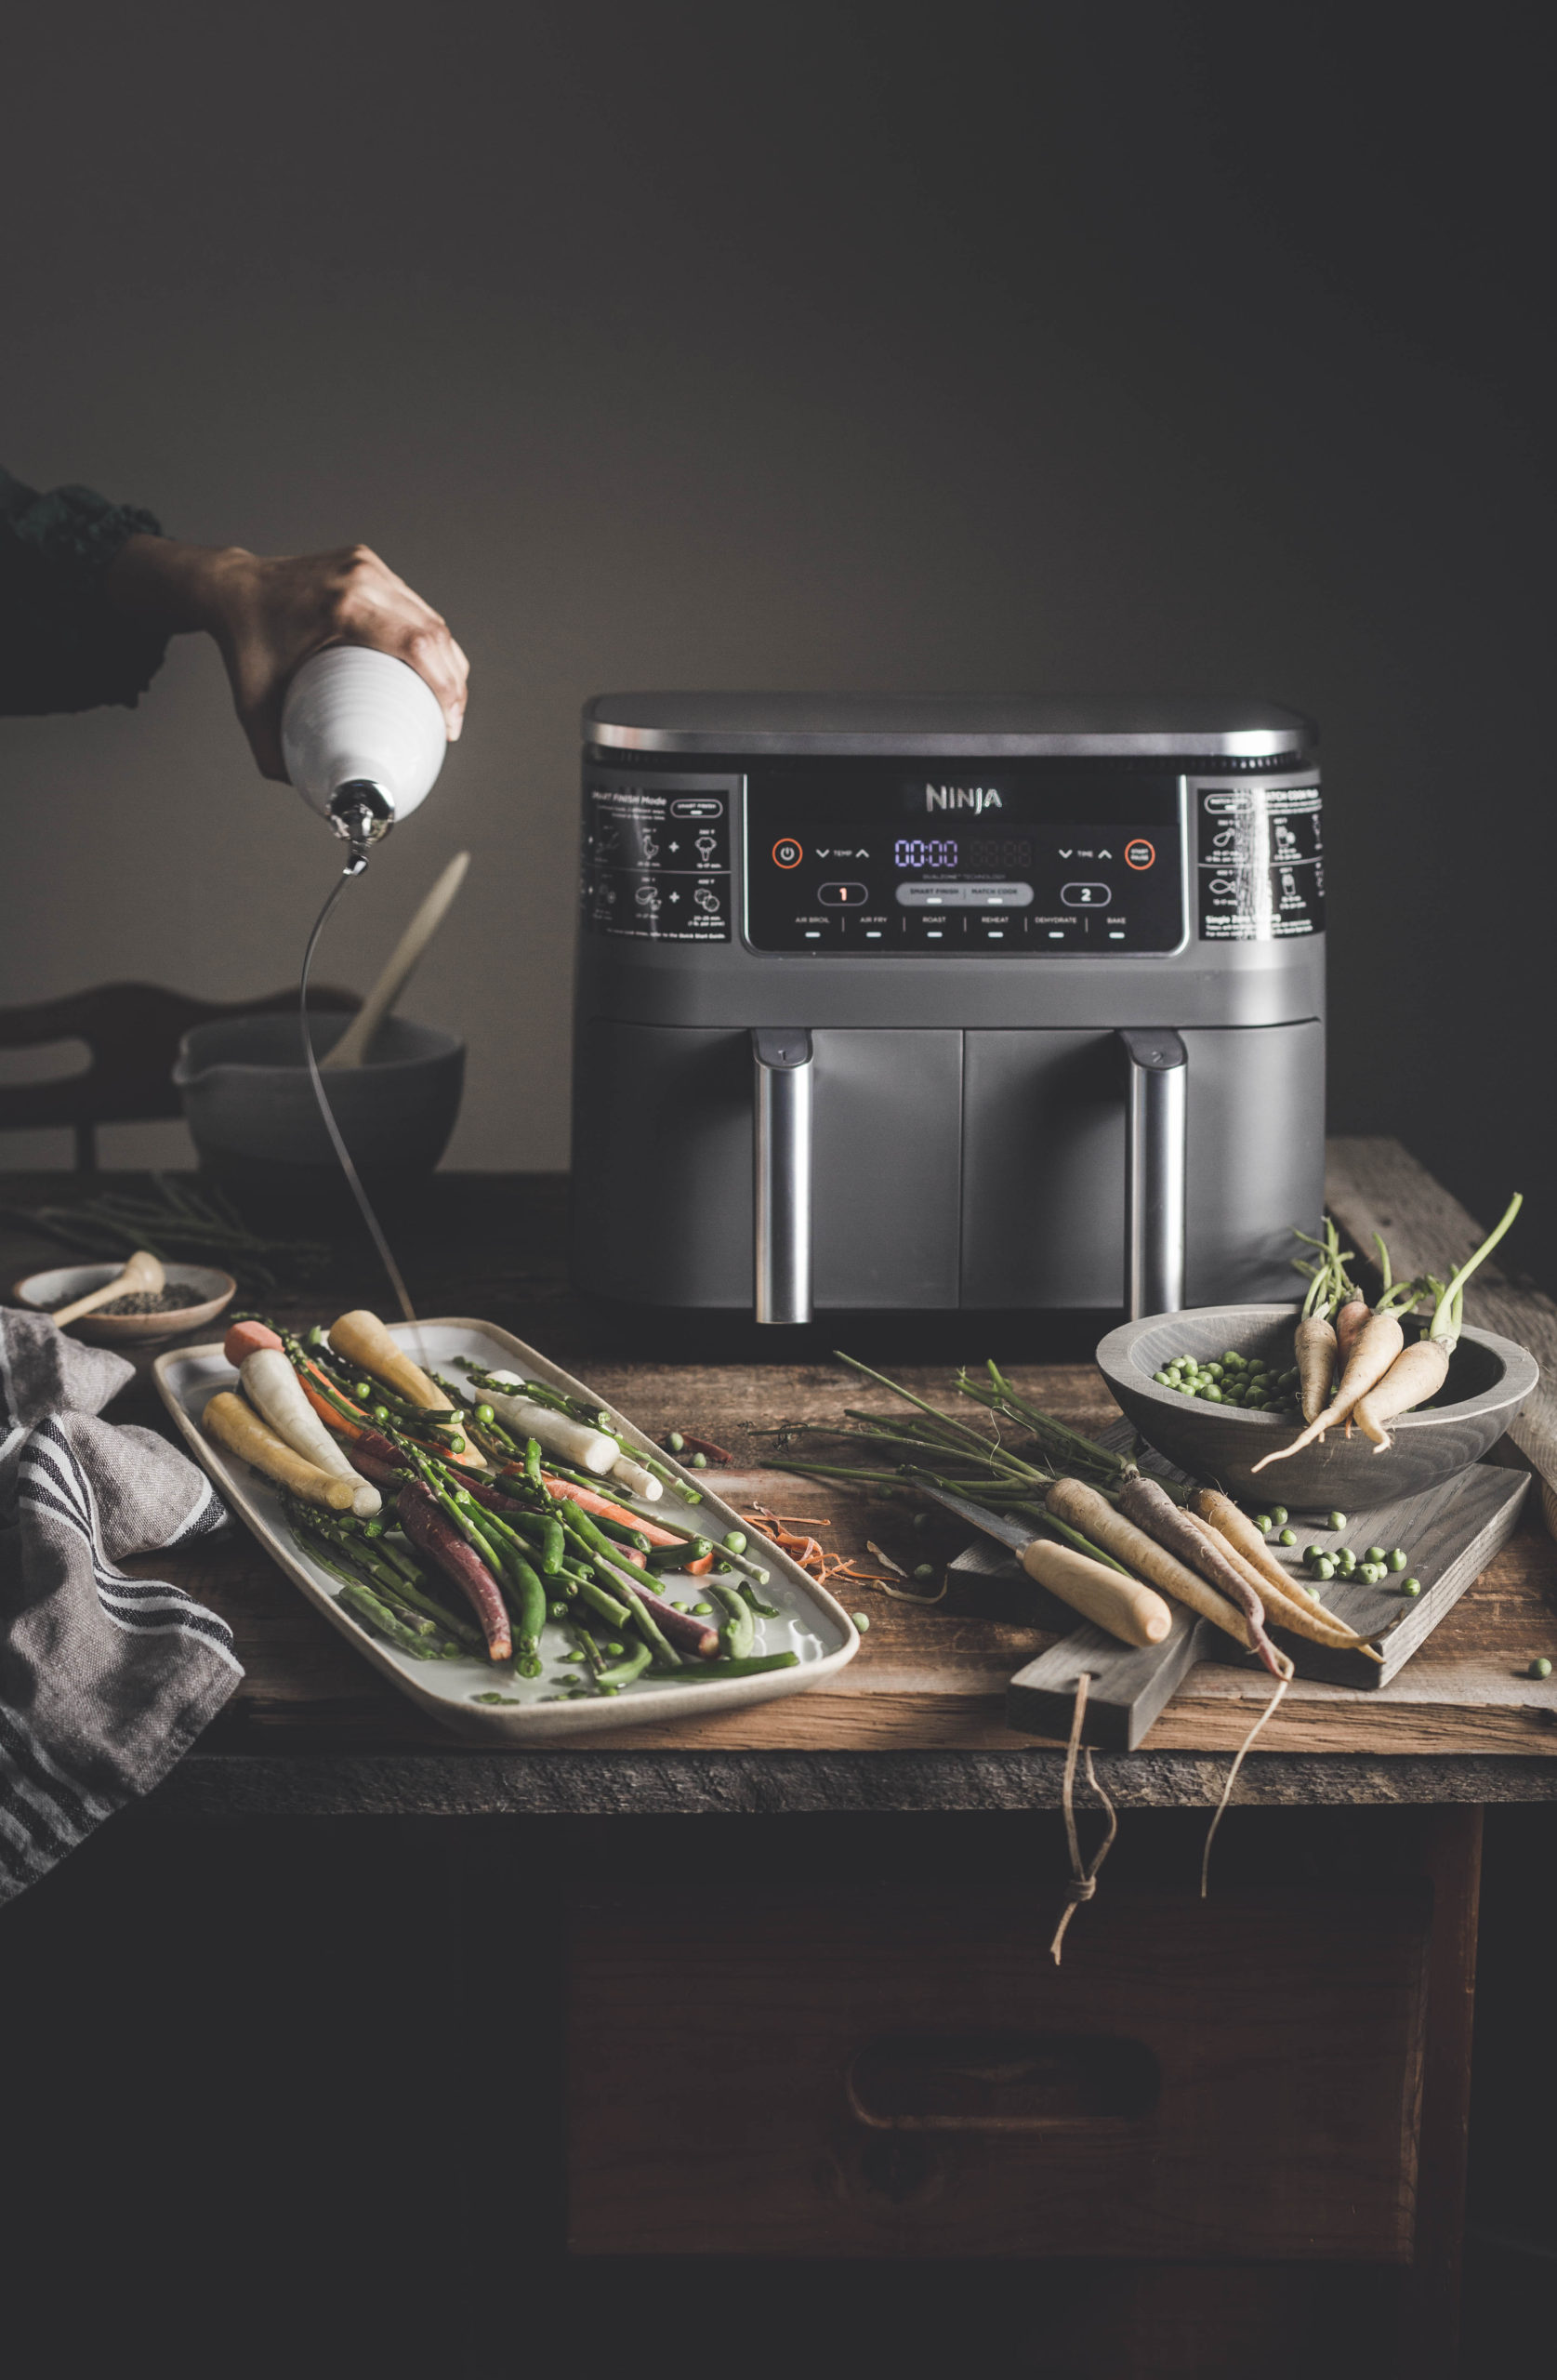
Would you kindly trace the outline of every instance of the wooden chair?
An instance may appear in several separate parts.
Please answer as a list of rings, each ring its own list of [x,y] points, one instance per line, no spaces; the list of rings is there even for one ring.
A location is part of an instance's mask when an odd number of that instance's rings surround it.
[[[257,998],[223,1003],[203,1001],[153,985],[129,982],[104,985],[59,999],[0,1010],[0,1049],[35,1047],[69,1038],[87,1043],[92,1061],[85,1071],[40,1083],[0,1086],[0,1130],[68,1126],[74,1130],[77,1169],[87,1173],[97,1170],[97,1127],[102,1123],[172,1118],[181,1114],[180,1097],[171,1079],[181,1036],[191,1026],[218,1017],[283,1012],[297,1003],[296,988]],[[310,988],[310,1008],[334,1012],[356,1010],[358,996],[328,985]]]

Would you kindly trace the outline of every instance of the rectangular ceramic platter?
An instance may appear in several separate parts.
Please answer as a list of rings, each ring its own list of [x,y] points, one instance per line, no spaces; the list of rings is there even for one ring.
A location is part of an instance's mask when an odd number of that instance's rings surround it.
[[[1299,1583],[1309,1578],[1300,1555],[1305,1545],[1403,1548],[1423,1591],[1414,1601],[1402,1597],[1396,1579],[1378,1585],[1335,1578],[1321,1589],[1324,1604],[1360,1633],[1375,1633],[1383,1659],[1323,1646],[1273,1625],[1272,1640],[1293,1659],[1297,1676],[1368,1691],[1387,1686],[1484,1569],[1516,1528],[1529,1475],[1483,1462],[1418,1493],[1350,1518],[1345,1531],[1294,1523],[1299,1543],[1289,1550],[1271,1541],[1271,1551]],[[1122,1645],[1035,1586],[998,1543],[978,1540],[951,1566],[950,1580],[958,1602],[989,1591],[1021,1593],[1029,1618],[1058,1631],[1061,1639],[1016,1675],[1008,1690],[1008,1722],[1024,1733],[1064,1738],[1081,1669],[1089,1676],[1086,1738],[1097,1749],[1136,1749],[1191,1667],[1202,1659],[1257,1667],[1257,1656],[1241,1653],[1223,1632],[1176,1605],[1172,1632],[1161,1646],[1140,1649]],[[1134,1434],[1126,1425],[1102,1434],[1102,1444],[1131,1445]],[[1157,1457],[1145,1455],[1142,1467],[1174,1478],[1186,1477]]]
[[[802,1690],[843,1667],[859,1648],[859,1635],[842,1607],[781,1551],[753,1539],[770,1580],[760,1597],[779,1609],[777,1620],[756,1619],[755,1653],[797,1652],[798,1667],[754,1676],[683,1686],[671,1677],[642,1677],[613,1697],[551,1700],[577,1684],[578,1669],[562,1659],[573,1642],[564,1625],[548,1621],[542,1641],[542,1675],[530,1681],[474,1656],[426,1662],[403,1654],[360,1624],[338,1601],[338,1584],[297,1544],[284,1517],[279,1492],[266,1478],[208,1440],[198,1422],[210,1395],[238,1384],[218,1343],[167,1352],[153,1367],[159,1393],[195,1459],[284,1572],[377,1670],[431,1715],[472,1742],[532,1745],[573,1739],[633,1725],[732,1710]],[[607,1481],[601,1488],[648,1518],[683,1522],[715,1539],[746,1525],[709,1487],[710,1474],[687,1474],[585,1385],[497,1327],[462,1317],[390,1327],[411,1358],[447,1376],[459,1357],[546,1382],[607,1413],[627,1447],[652,1452],[702,1500],[693,1505],[668,1486],[660,1504],[642,1503]],[[663,1572],[664,1593],[679,1601],[698,1600],[699,1580]],[[495,1690],[516,1698],[510,1704],[478,1703],[471,1697]]]

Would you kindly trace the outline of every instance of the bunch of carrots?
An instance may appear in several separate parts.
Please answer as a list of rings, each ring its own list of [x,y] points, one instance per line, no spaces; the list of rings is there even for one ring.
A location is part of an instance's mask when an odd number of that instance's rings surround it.
[[[240,1383],[211,1397],[201,1419],[207,1435],[280,1487],[297,1543],[339,1587],[338,1602],[379,1637],[416,1659],[445,1659],[476,1653],[530,1678],[540,1674],[548,1622],[562,1627],[569,1668],[556,1681],[569,1697],[617,1693],[650,1673],[677,1672],[680,1680],[747,1675],[796,1665],[796,1654],[756,1652],[755,1618],[778,1615],[757,1596],[769,1573],[750,1558],[744,1531],[732,1531],[719,1546],[691,1525],[641,1508],[659,1505],[667,1484],[693,1505],[703,1500],[646,1448],[629,1451],[609,1416],[550,1386],[464,1365],[465,1383],[429,1375],[409,1358],[376,1315],[356,1310],[300,1340],[251,1315],[233,1323],[223,1348]],[[696,1607],[662,1591],[682,1579],[696,1580]],[[487,1690],[472,1699],[503,1701],[517,1698]]]
[[[1320,1251],[1312,1265],[1301,1264],[1311,1282],[1293,1337],[1306,1427],[1292,1442],[1252,1466],[1257,1472],[1313,1444],[1339,1423],[1356,1424],[1381,1452],[1391,1447],[1389,1422],[1428,1401],[1444,1387],[1462,1328],[1465,1284],[1511,1227],[1522,1208],[1522,1194],[1514,1194],[1498,1223],[1446,1281],[1431,1275],[1393,1284],[1387,1248],[1376,1234],[1383,1287],[1371,1310],[1351,1281],[1333,1222],[1318,1238],[1298,1234]],[[1432,1302],[1426,1333],[1407,1345],[1403,1321],[1426,1300]]]
[[[1031,1443],[1020,1455],[1003,1436],[944,1411],[848,1355],[838,1359],[915,1408],[914,1419],[849,1408],[843,1423],[790,1423],[782,1435],[815,1434],[871,1444],[880,1451],[873,1467],[808,1459],[775,1462],[774,1468],[878,1486],[928,1483],[1025,1520],[1039,1541],[1023,1558],[1029,1572],[1060,1599],[1090,1616],[1098,1580],[1124,1573],[1156,1592],[1135,1605],[1138,1633],[1121,1638],[1135,1645],[1160,1642],[1170,1631],[1174,1601],[1210,1620],[1280,1681],[1291,1676],[1291,1659],[1271,1641],[1272,1626],[1329,1646],[1379,1657],[1371,1640],[1357,1633],[1284,1569],[1247,1514],[1216,1488],[1196,1488],[1144,1474],[1132,1459],[1092,1441],[1022,1398],[991,1361],[985,1380],[962,1372],[957,1387],[1001,1423],[1015,1424]]]

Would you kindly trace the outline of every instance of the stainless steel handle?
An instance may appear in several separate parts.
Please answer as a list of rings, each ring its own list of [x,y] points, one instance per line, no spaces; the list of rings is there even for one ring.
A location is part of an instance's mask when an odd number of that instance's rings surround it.
[[[1181,1036],[1173,1030],[1126,1030],[1119,1033],[1128,1064],[1126,1185],[1126,1298],[1128,1318],[1181,1311],[1184,1304],[1187,1144],[1187,1052]]]
[[[813,1053],[811,1032],[798,1028],[759,1028],[751,1034],[754,1066],[754,1314],[758,1324],[809,1323],[811,1318],[812,1233],[811,1202],[811,1145]]]

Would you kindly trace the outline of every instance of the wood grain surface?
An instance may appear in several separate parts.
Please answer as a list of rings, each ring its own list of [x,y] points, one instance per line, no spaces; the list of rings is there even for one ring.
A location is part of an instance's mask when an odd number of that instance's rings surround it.
[[[916,1347],[896,1317],[863,1318],[774,1342],[729,1317],[621,1316],[571,1292],[563,1265],[565,1185],[558,1177],[435,1176],[424,1212],[401,1226],[402,1257],[421,1312],[486,1314],[575,1370],[656,1435],[677,1426],[732,1448],[742,1467],[719,1482],[732,1501],[827,1523],[822,1541],[866,1561],[872,1539],[907,1570],[928,1558],[941,1570],[966,1542],[956,1523],[916,1528],[914,1507],[772,1472],[779,1429],[798,1420],[891,1401],[833,1363],[831,1345],[843,1343],[931,1397],[947,1397],[956,1361],[997,1354],[1026,1395],[1093,1432],[1120,1418],[1087,1354],[1102,1325],[1087,1317],[940,1318],[933,1361],[908,1362]],[[1527,1676],[1533,1656],[1557,1653],[1557,1548],[1540,1528],[1525,1525],[1397,1679],[1367,1696],[1313,1680],[1298,1683],[1260,1740],[1273,1752],[1418,1754],[1557,1753],[1557,1683]],[[1006,1618],[905,1605],[863,1586],[842,1598],[872,1621],[859,1658],[825,1688],[724,1718],[627,1728],[597,1742],[634,1750],[1018,1751],[1032,1741],[1006,1726],[1007,1681],[1054,1640],[1055,1632],[1018,1610]],[[376,1678],[242,1532],[130,1567],[175,1579],[231,1623],[246,1682],[200,1743],[203,1752],[435,1750],[466,1758],[452,1738]],[[1264,1698],[1258,1675],[1221,1663],[1201,1663],[1149,1732],[1149,1750],[1223,1752],[1237,1746]],[[325,1290],[275,1305],[278,1319],[307,1323],[378,1296],[370,1250],[346,1243]],[[12,1221],[0,1226],[0,1279],[60,1256],[54,1241]],[[68,1176],[36,1175],[0,1183],[0,1202],[10,1208],[86,1195]],[[110,1419],[165,1424],[139,1357],[137,1381],[110,1409]]]

